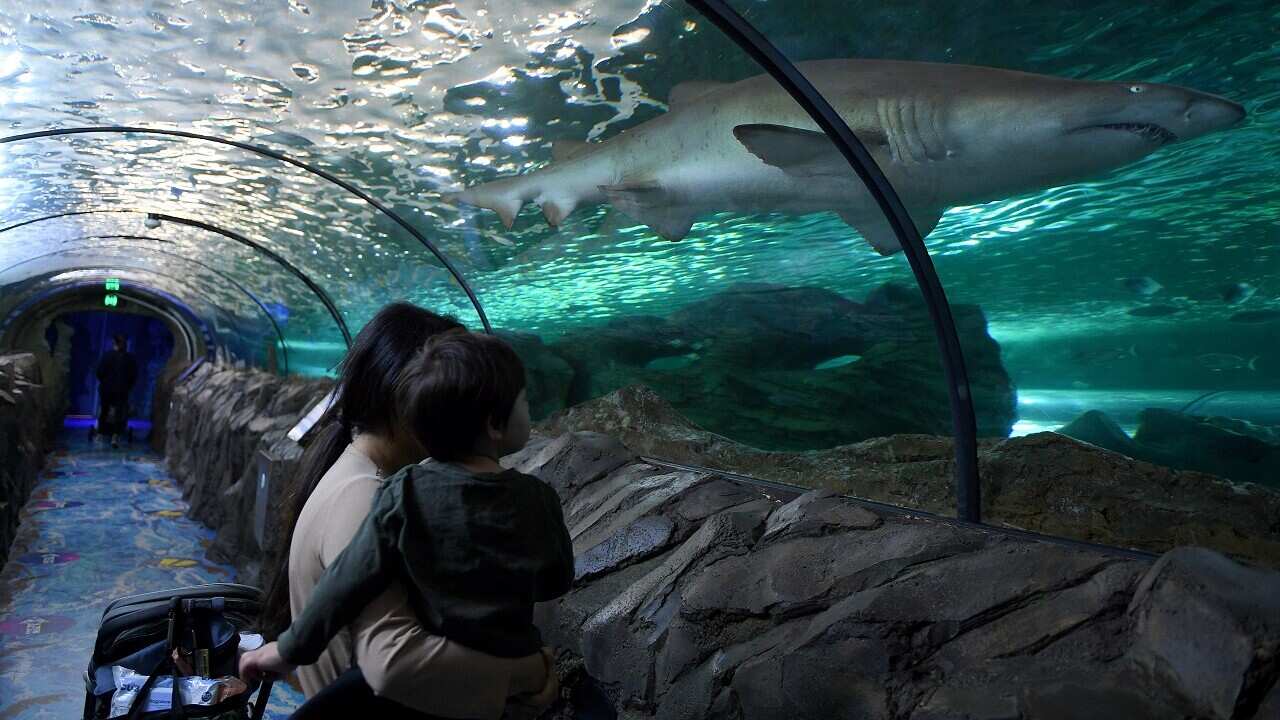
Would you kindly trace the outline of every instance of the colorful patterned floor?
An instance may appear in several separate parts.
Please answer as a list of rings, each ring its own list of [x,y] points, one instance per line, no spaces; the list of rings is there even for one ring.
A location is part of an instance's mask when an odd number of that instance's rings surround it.
[[[84,687],[82,680],[103,608],[113,598],[148,591],[234,579],[234,568],[208,560],[205,553],[214,533],[184,516],[187,506],[165,469],[162,458],[136,444],[133,450],[90,446],[78,430],[62,439],[24,510],[18,534],[0,578],[0,720],[73,720],[83,713]],[[281,684],[274,689],[267,717],[286,718],[302,700],[300,692]]]

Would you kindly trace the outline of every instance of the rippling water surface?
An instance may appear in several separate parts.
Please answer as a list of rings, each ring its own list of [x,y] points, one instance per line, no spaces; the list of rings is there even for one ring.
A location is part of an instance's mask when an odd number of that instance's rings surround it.
[[[356,183],[399,211],[449,255],[475,286],[495,324],[549,334],[614,316],[663,311],[745,280],[821,286],[858,298],[884,281],[910,279],[903,257],[880,258],[832,214],[702,216],[688,239],[672,245],[605,207],[580,210],[557,232],[529,208],[507,232],[490,212],[460,210],[441,201],[440,192],[545,165],[554,139],[605,139],[663,113],[672,85],[687,80],[734,80],[760,73],[755,65],[683,2],[562,0],[467,2],[228,1],[27,3],[4,0],[0,2],[0,117],[7,133],[91,125],[133,125],[190,130],[259,144],[290,154]],[[1128,167],[1088,182],[948,212],[928,242],[952,301],[981,303],[995,335],[1015,357],[1055,338],[1164,334],[1189,323],[1237,329],[1218,289],[1244,281],[1258,290],[1243,309],[1280,311],[1280,6],[1266,0],[1132,3],[1010,0],[957,3],[741,0],[735,5],[795,59],[866,57],[982,64],[1076,78],[1169,82],[1227,96],[1246,106],[1250,117],[1236,128],[1168,147]],[[356,328],[383,302],[406,295],[473,319],[456,284],[415,240],[360,201],[300,170],[234,148],[148,135],[81,135],[4,145],[0,151],[0,226],[57,213],[103,209],[155,211],[229,227],[271,248],[322,282]],[[140,280],[213,301],[250,324],[263,322],[235,286],[152,250],[186,254],[237,278],[262,299],[290,306],[289,338],[329,349],[339,338],[314,297],[275,264],[220,237],[183,227],[144,232],[142,215],[93,213],[34,223],[0,237],[0,277],[9,282],[50,277],[63,266],[128,265]],[[1138,299],[1119,280],[1149,275],[1163,286],[1158,297]],[[1266,346],[1258,375],[1280,385],[1280,361]],[[1278,340],[1274,329],[1249,326],[1244,344]],[[1144,303],[1174,307],[1177,313],[1154,317],[1129,314]]]

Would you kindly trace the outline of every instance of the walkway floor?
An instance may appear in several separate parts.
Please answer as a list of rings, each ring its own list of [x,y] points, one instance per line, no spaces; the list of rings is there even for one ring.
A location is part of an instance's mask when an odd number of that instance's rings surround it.
[[[87,665],[103,608],[113,598],[148,591],[234,579],[234,568],[210,561],[205,555],[214,533],[185,515],[187,506],[166,470],[161,457],[147,450],[118,450],[89,446],[79,430],[62,438],[22,514],[21,526],[0,579],[0,720],[72,720],[82,716],[84,696],[83,673]],[[301,693],[280,683],[274,690],[267,717],[283,719],[301,702]]]

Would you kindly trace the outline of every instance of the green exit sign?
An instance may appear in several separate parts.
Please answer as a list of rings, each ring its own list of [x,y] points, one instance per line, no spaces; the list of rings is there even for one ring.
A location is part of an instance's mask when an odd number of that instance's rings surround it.
[[[119,279],[114,278],[110,278],[105,281],[105,289],[108,291],[120,291],[120,283]]]
[[[119,299],[117,295],[113,294],[107,294],[104,298],[104,305],[108,307],[115,307],[119,304]]]

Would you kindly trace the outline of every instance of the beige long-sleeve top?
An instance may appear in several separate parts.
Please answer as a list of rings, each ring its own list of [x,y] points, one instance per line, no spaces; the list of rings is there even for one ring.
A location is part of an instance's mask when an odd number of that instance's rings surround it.
[[[309,698],[357,663],[375,693],[425,713],[454,718],[497,720],[502,715],[510,689],[516,661],[486,655],[424,631],[410,605],[403,587],[395,583],[364,610],[353,624],[334,637],[317,663],[296,670],[304,694]],[[289,567],[290,601],[293,617],[300,616],[319,578],[350,541],[368,513],[374,495],[381,482],[374,462],[350,445],[323,477],[302,511],[290,546]]]

